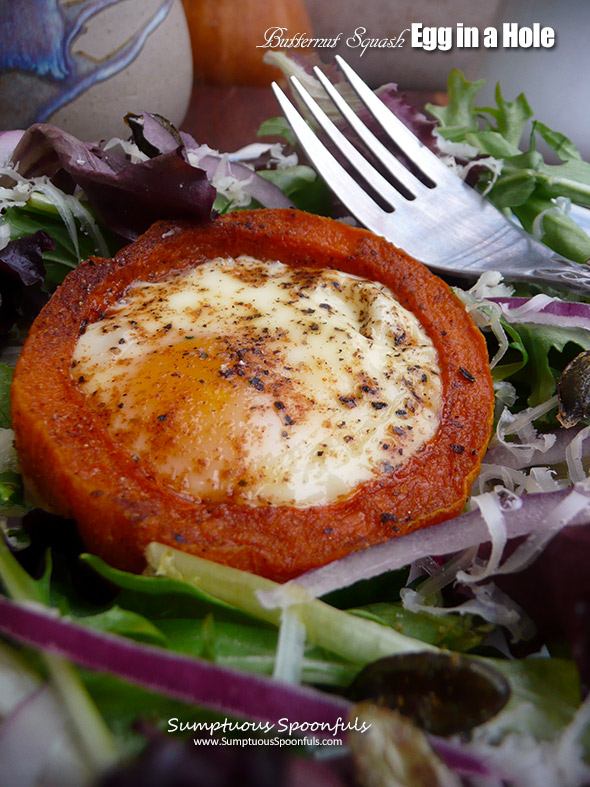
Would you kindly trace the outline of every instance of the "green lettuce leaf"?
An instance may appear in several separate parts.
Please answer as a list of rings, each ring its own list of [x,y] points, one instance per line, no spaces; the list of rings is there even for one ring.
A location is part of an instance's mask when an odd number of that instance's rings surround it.
[[[468,133],[479,129],[476,110],[474,104],[475,97],[486,81],[480,80],[473,82],[467,81],[461,71],[454,68],[449,74],[447,87],[448,103],[444,106],[439,106],[428,104],[426,108],[439,122],[439,132],[447,139],[451,141],[463,141]]]
[[[503,327],[510,340],[508,350],[501,363],[497,364],[492,371],[494,380],[506,380],[513,377],[527,365],[529,358],[527,350],[516,328],[507,323],[503,323]]]
[[[189,583],[172,578],[137,575],[115,569],[93,555],[83,555],[81,559],[104,578],[121,589],[115,600],[115,606],[103,614],[81,617],[81,622],[128,636],[125,629],[132,625],[131,632],[135,639],[143,635],[152,637],[153,644],[159,644],[177,652],[211,660],[221,664],[259,673],[272,674],[277,643],[277,631],[275,627],[262,623],[236,607],[208,594]],[[305,681],[332,686],[347,686],[358,670],[358,666],[344,661],[316,647],[308,646],[302,667]],[[112,609],[121,610],[112,615]]]
[[[288,122],[285,117],[281,116],[270,118],[262,122],[257,132],[257,137],[274,136],[280,136],[289,144],[293,146],[297,145],[297,139]]]
[[[21,207],[8,207],[2,215],[11,227],[11,240],[32,235],[39,230],[47,232],[55,243],[55,249],[42,253],[46,271],[45,286],[49,289],[62,282],[69,271],[77,266],[80,261],[91,256],[101,256],[94,240],[81,226],[79,221],[75,220],[77,231],[78,253],[73,243],[69,231],[54,207],[37,198],[31,198],[27,204]],[[113,254],[121,247],[121,242],[105,229],[101,228],[101,234],[109,249],[109,254]]]
[[[318,176],[314,169],[304,165],[299,165],[280,169],[258,170],[257,174],[279,187],[283,193],[291,199],[298,209],[321,215],[330,216],[332,208],[332,200],[331,193],[324,180]]]
[[[11,426],[10,395],[10,388],[14,372],[13,367],[0,362],[0,428],[8,428]]]
[[[582,328],[569,328],[530,324],[514,324],[510,327],[518,336],[527,356],[527,361],[511,376],[511,381],[527,391],[527,404],[533,407],[545,401],[554,394],[557,379],[567,362],[584,350],[590,349],[590,333]]]
[[[537,740],[553,740],[571,720],[580,703],[580,687],[579,676],[574,663],[570,659],[529,657],[525,659],[505,660],[493,659],[489,662],[509,680],[513,692],[506,709],[487,725],[498,732],[500,737],[510,733],[533,736]]]
[[[467,651],[479,646],[492,629],[492,625],[476,621],[473,616],[469,615],[450,614],[443,616],[436,615],[425,612],[415,612],[404,609],[401,603],[385,603],[381,602],[365,606],[361,608],[349,610],[352,614],[359,615],[394,628],[412,637],[437,646],[446,648],[459,652]]]
[[[460,71],[452,70],[448,82],[448,106],[442,107],[429,104],[426,108],[439,122],[438,131],[442,137],[456,143],[465,143],[478,151],[474,157],[466,152],[461,153],[476,162],[481,157],[493,157],[498,161],[494,173],[488,166],[479,168],[477,186],[500,209],[512,212],[526,229],[559,254],[577,262],[586,263],[590,258],[590,236],[563,209],[556,207],[554,200],[564,198],[580,205],[590,207],[590,164],[582,160],[579,151],[566,136],[553,130],[537,119],[533,120],[527,148],[522,141],[533,113],[525,97],[521,94],[513,102],[505,100],[498,85],[495,92],[496,106],[478,107],[475,102],[483,81],[468,82]],[[555,152],[561,163],[548,165],[536,147],[537,138],[541,139]]]

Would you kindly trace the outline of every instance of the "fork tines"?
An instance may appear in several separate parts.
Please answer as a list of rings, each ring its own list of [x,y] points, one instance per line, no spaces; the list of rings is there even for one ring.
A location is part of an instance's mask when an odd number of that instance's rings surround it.
[[[402,147],[404,156],[412,162],[420,172],[420,178],[404,165],[377,137],[360,118],[319,68],[314,67],[314,74],[348,126],[358,137],[369,153],[372,163],[328,116],[309,92],[296,77],[291,77],[290,82],[295,93],[334,146],[338,154],[338,159],[317,136],[277,84],[273,84],[273,89],[284,113],[304,150],[331,188],[354,215],[362,215],[362,222],[375,231],[382,232],[383,209],[379,206],[385,204],[385,212],[395,211],[399,220],[407,204],[417,197],[425,194],[435,183],[433,176],[439,182],[448,177],[449,169],[418,140],[341,58],[337,57],[337,61],[348,81],[372,117],[397,147]],[[353,167],[366,185],[360,186],[340,160]],[[367,188],[377,196],[376,200],[367,194]],[[382,171],[391,176],[385,178]]]
[[[354,217],[363,225],[438,272],[473,279],[488,270],[501,271],[506,279],[556,285],[588,294],[590,290],[590,273],[579,264],[554,257],[550,249],[537,241],[464,181],[422,143],[341,58],[337,57],[337,62],[347,81],[343,86],[353,95],[352,105],[359,106],[358,113],[318,68],[313,70],[328,99],[329,113],[325,112],[300,81],[293,76],[290,80],[294,92],[321,130],[322,140],[277,85],[272,86],[284,114],[313,165]],[[336,124],[327,116],[334,113]]]

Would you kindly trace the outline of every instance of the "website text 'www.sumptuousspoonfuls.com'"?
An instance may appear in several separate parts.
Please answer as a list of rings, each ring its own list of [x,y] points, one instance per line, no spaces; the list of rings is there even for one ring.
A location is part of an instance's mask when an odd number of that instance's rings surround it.
[[[272,737],[257,737],[237,738],[225,737],[193,738],[193,744],[196,746],[222,746],[226,745],[247,747],[252,746],[295,746],[312,747],[325,746],[338,747],[343,745],[343,741],[338,738],[320,738],[315,736],[299,738],[288,738],[277,736]]]
[[[193,737],[193,743],[197,746],[218,746],[222,745],[245,746],[342,746],[341,734],[348,731],[366,732],[371,725],[357,718],[349,720],[339,718],[334,722],[293,722],[286,718],[281,718],[277,724],[270,722],[238,721],[226,719],[222,721],[206,722],[184,722],[175,717],[168,720],[168,732],[187,732],[207,734],[208,737]],[[241,738],[235,733],[255,733]],[[283,734],[268,735],[272,732]]]

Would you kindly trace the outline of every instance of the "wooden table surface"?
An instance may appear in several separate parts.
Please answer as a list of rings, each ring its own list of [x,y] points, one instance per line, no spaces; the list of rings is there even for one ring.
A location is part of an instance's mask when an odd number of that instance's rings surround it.
[[[192,135],[199,144],[207,144],[211,147],[222,152],[233,151],[256,140],[257,130],[262,122],[281,113],[271,88],[197,85],[193,87],[191,102],[181,128]]]

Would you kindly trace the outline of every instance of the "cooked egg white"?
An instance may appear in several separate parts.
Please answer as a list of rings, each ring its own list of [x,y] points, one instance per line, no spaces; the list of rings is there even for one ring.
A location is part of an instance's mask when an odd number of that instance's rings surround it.
[[[402,307],[385,286],[337,271],[293,267],[243,256],[236,259],[215,259],[154,283],[138,282],[99,321],[88,326],[76,345],[72,375],[90,404],[99,413],[110,436],[162,483],[193,499],[228,500],[250,505],[285,505],[303,507],[330,503],[350,495],[358,486],[404,462],[434,436],[440,422],[441,384],[436,350],[414,315]]]

